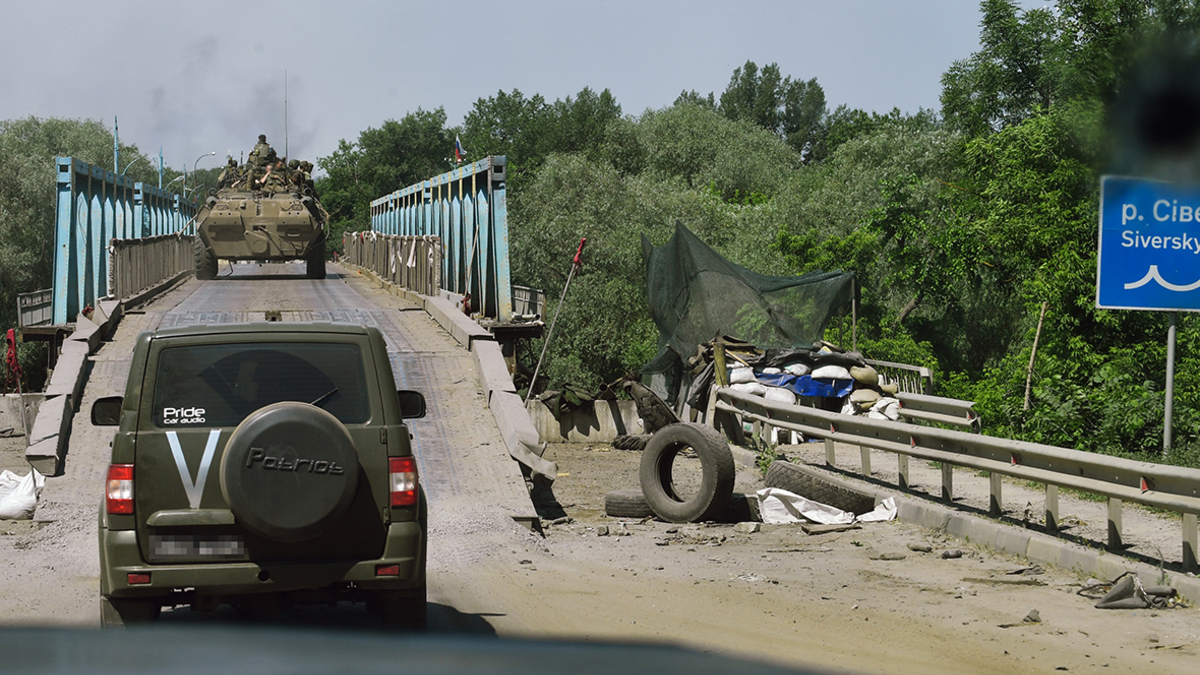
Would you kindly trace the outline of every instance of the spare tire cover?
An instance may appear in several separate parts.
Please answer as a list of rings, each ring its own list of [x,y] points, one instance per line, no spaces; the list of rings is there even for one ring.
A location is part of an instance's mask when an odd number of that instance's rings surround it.
[[[232,433],[221,461],[220,477],[222,493],[238,522],[253,532],[276,541],[291,542],[312,538],[322,533],[345,513],[354,498],[359,478],[359,466],[353,441],[344,425],[330,413],[315,406],[299,402],[280,402],[259,409],[246,417]]]

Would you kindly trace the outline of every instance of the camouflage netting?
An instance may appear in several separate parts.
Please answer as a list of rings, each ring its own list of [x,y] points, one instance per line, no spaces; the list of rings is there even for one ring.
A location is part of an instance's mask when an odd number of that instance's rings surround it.
[[[815,272],[797,277],[768,276],[755,273],[727,260],[678,222],[673,237],[665,245],[655,248],[643,234],[642,241],[650,313],[660,331],[660,351],[642,370],[655,392],[668,401],[677,401],[682,380],[688,379],[683,363],[697,352],[697,347],[726,334],[761,348],[806,347],[821,339],[830,318],[849,305],[853,291],[853,273]]]

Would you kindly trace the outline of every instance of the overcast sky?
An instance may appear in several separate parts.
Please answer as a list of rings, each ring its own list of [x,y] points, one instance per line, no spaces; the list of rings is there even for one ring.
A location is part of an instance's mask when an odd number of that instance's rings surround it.
[[[476,99],[515,89],[552,100],[575,94],[584,87],[611,90],[627,116],[670,105],[682,90],[723,92],[734,68],[751,59],[761,66],[776,61],[783,74],[802,79],[818,78],[831,109],[841,104],[874,111],[939,109],[940,76],[953,62],[977,51],[980,14],[975,0],[609,1],[460,0],[452,2],[267,1],[209,2],[65,0],[52,2],[0,1],[0,120],[32,116],[98,119],[110,126],[119,117],[121,139],[155,156],[162,145],[167,165],[190,170],[198,155],[218,151],[199,166],[216,166],[224,153],[248,151],[260,132],[282,153],[284,146],[284,83],[287,70],[289,148],[291,156],[313,159],[332,153],[340,139],[355,140],[361,131],[420,108],[445,108],[450,126],[460,123]]]

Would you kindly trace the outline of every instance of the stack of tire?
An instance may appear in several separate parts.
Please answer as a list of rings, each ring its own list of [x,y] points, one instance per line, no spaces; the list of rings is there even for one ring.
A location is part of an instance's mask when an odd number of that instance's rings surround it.
[[[724,437],[713,428],[697,423],[675,423],[660,429],[647,442],[640,461],[639,474],[640,490],[617,490],[606,494],[605,512],[612,517],[635,518],[655,517],[674,524],[717,520],[727,515],[732,500],[735,471],[733,456]],[[677,456],[686,449],[692,449],[699,458],[701,466],[700,486],[691,496],[683,497],[677,493],[672,483],[672,467]]]

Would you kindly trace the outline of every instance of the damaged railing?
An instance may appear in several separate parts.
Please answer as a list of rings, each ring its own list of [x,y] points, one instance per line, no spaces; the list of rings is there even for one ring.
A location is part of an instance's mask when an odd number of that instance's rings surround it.
[[[896,384],[901,392],[926,395],[932,395],[932,371],[926,367],[877,360],[867,359],[866,363],[875,369],[879,375],[881,384]]]
[[[957,466],[990,472],[989,512],[994,516],[1002,515],[1002,475],[1045,484],[1045,528],[1052,533],[1059,531],[1058,487],[1065,487],[1102,495],[1108,499],[1108,546],[1114,550],[1122,547],[1122,504],[1129,501],[1182,514],[1183,569],[1197,570],[1197,516],[1200,512],[1200,470],[1113,457],[1077,450],[943,429],[841,414],[813,408],[768,401],[759,397],[724,388],[717,390],[712,423],[736,439],[741,436],[743,419],[798,432],[808,437],[825,439],[826,463],[836,465],[834,442],[858,445],[862,450],[862,472],[870,474],[870,448],[897,454],[900,489],[909,487],[909,457],[915,457],[941,463],[941,498],[953,500],[953,467]]]
[[[424,295],[433,296],[442,288],[443,248],[441,237],[430,235],[389,235],[368,231],[346,233],[343,238],[344,255],[347,262],[369,269],[381,277],[401,287]]]
[[[163,281],[194,268],[193,236],[169,234],[159,236],[130,239],[112,239],[109,247],[110,273],[108,295],[117,299],[129,298]]]

